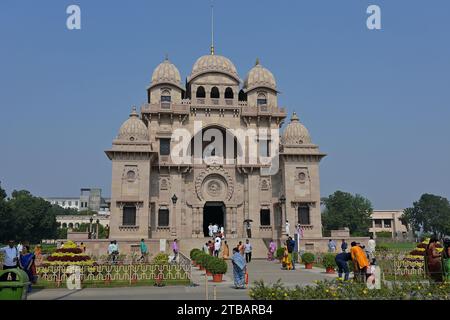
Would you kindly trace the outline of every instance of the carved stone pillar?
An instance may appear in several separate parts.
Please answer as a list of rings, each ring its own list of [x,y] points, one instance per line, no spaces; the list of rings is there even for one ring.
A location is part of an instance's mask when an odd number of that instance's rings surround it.
[[[233,221],[232,224],[233,227],[232,228],[233,238],[237,238],[238,237],[237,232],[237,207],[233,207],[232,210],[233,213],[232,216]]]
[[[233,214],[232,209],[231,207],[227,207],[226,210],[226,228],[225,232],[227,236],[232,234]]]

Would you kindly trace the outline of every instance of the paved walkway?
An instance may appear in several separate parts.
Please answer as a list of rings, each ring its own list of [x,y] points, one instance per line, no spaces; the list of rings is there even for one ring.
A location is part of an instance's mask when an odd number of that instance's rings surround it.
[[[37,290],[29,295],[28,299],[33,300],[51,300],[55,299],[74,300],[113,300],[117,299],[150,300],[156,299],[161,300],[202,300],[206,299],[206,283],[204,273],[193,267],[192,270],[192,279],[193,285],[189,286],[143,287],[92,288],[79,290],[57,289],[51,289]],[[303,265],[297,265],[297,269],[289,271],[281,269],[281,264],[262,260],[254,260],[249,263],[248,267],[250,287],[255,280],[263,280],[267,283],[275,283],[279,278],[285,286],[291,286],[312,284],[315,280],[319,280],[335,278],[337,275],[330,275],[325,273],[323,269],[315,268],[311,270],[305,270]],[[249,300],[248,289],[242,290],[238,290],[234,288],[231,262],[228,262],[228,272],[224,275],[222,283],[213,283],[208,276],[208,295],[210,300],[214,299],[214,290],[216,299],[239,300]]]

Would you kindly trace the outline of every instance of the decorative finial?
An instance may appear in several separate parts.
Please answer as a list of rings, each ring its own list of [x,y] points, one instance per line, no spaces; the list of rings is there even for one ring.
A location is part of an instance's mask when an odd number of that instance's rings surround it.
[[[211,0],[211,41],[210,54],[213,55],[214,55],[214,7],[213,0]]]
[[[297,115],[295,111],[294,111],[291,118],[291,121],[299,121],[299,117]]]
[[[259,65],[260,63],[260,62],[259,58],[256,58],[255,66]]]
[[[132,116],[138,116],[137,110],[136,106],[132,106],[132,110],[130,114],[130,118]]]
[[[165,53],[165,59],[163,60],[168,61],[169,60],[168,57],[168,53]]]

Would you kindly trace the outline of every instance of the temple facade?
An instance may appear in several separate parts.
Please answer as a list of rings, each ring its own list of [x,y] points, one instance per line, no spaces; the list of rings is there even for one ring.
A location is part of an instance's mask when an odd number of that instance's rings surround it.
[[[308,131],[294,112],[282,132],[281,128],[287,116],[285,108],[280,107],[277,100],[278,90],[274,75],[257,61],[242,82],[234,65],[228,58],[212,53],[198,58],[183,86],[179,70],[167,58],[155,68],[147,92],[147,102],[138,109],[133,108],[129,117],[122,125],[107,154],[112,163],[110,239],[187,239],[207,237],[210,222],[224,227],[226,238],[247,238],[247,222],[250,222],[252,238],[280,239],[293,234],[297,222],[301,225],[306,238],[322,238],[320,199],[319,161],[325,156],[312,141]]]

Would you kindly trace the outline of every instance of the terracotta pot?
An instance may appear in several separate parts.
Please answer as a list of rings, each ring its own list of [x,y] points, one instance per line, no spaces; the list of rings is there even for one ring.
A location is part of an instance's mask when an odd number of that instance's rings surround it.
[[[327,267],[326,269],[326,273],[333,274],[335,273],[335,269],[332,267]]]
[[[305,269],[312,269],[313,265],[312,263],[305,263]]]
[[[213,274],[213,282],[222,282],[223,274]]]
[[[206,270],[206,275],[208,276],[212,276],[213,275],[210,271]]]

